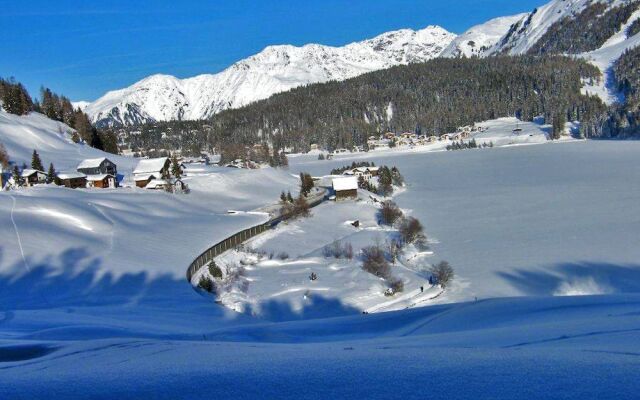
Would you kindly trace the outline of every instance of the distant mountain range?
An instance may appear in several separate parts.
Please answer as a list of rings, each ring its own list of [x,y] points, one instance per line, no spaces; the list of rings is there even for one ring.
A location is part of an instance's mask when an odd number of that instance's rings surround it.
[[[374,38],[340,47],[311,44],[300,47],[288,45],[269,46],[259,53],[236,63],[218,74],[208,74],[182,80],[169,75],[152,75],[127,88],[109,92],[93,103],[79,102],[74,104],[84,110],[98,126],[127,126],[156,121],[207,119],[227,108],[237,108],[299,86],[333,80],[345,80],[368,72],[406,64],[424,62],[437,57],[488,56],[499,54],[524,54],[532,48],[551,26],[566,18],[571,19],[591,4],[601,2],[611,7],[629,0],[555,0],[529,13],[497,18],[472,28],[458,36],[438,26],[430,26],[418,31],[406,29],[384,33]]]

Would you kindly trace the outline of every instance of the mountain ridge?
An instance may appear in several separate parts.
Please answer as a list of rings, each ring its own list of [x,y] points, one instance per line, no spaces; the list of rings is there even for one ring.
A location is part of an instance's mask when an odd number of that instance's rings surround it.
[[[109,92],[94,102],[82,105],[94,123],[104,126],[130,125],[147,122],[188,119],[205,119],[227,108],[235,108],[305,84],[347,79],[364,73],[399,65],[426,61],[439,56],[456,36],[440,27],[431,25],[419,30],[403,29],[384,33],[373,38],[339,47],[311,44],[298,47],[290,45],[269,45],[261,52],[239,61],[217,74],[204,74],[184,79],[179,79],[170,75],[156,74],[145,78],[126,88]]]

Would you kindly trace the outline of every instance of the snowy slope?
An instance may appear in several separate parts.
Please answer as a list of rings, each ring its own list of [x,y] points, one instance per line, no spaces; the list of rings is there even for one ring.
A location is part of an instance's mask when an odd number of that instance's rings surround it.
[[[475,26],[465,32],[454,39],[450,45],[445,49],[441,55],[443,57],[458,57],[463,56],[467,57],[476,56],[484,56],[509,30],[512,25],[524,18],[528,14],[520,14],[512,16],[501,17],[490,20],[485,23]]]
[[[437,26],[430,26],[422,30],[415,31],[407,29],[385,33],[372,39],[349,44],[343,47],[335,47],[311,44],[300,47],[285,45],[267,47],[261,52],[237,63],[216,75],[202,75],[183,80],[167,75],[152,75],[127,88],[110,92],[84,108],[93,121],[110,124],[131,124],[149,121],[160,121],[180,119],[204,119],[226,108],[239,107],[304,84],[334,80],[342,80],[368,72],[402,64],[425,61],[438,56],[456,36]]]
[[[553,24],[565,18],[579,13],[589,5],[595,2],[605,2],[612,7],[624,2],[628,0],[554,0],[524,15],[519,21],[516,21],[508,33],[500,39],[494,47],[488,51],[487,55],[502,53],[514,55],[526,53],[547,31]]]
[[[24,162],[30,165],[33,149],[37,150],[46,168],[52,161],[58,171],[74,170],[79,163],[84,159],[92,158],[107,157],[118,164],[119,171],[125,172],[132,169],[137,161],[131,158],[112,155],[83,144],[76,144],[71,139],[73,129],[62,123],[49,119],[41,114],[33,112],[25,116],[17,116],[0,110],[0,141],[7,149],[11,160],[20,165]]]
[[[584,93],[597,95],[607,104],[611,104],[617,101],[623,100],[614,85],[613,78],[612,66],[623,54],[628,49],[640,46],[640,33],[631,37],[627,37],[627,29],[632,23],[640,18],[640,10],[637,10],[621,28],[618,32],[608,39],[606,43],[599,49],[578,55],[599,68],[603,75],[603,79],[590,85],[586,81],[582,91]]]

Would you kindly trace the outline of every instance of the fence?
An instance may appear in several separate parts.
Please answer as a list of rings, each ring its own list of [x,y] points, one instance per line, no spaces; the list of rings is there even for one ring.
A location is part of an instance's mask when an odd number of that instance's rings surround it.
[[[192,262],[187,271],[186,277],[189,282],[191,282],[193,275],[201,268],[207,264],[220,254],[237,246],[249,239],[271,228],[273,223],[270,220],[269,222],[246,229],[231,236],[209,248],[200,255]]]
[[[187,270],[186,275],[187,280],[191,283],[193,275],[201,268],[211,262],[214,258],[228,250],[235,248],[246,241],[265,231],[270,229],[289,217],[289,215],[282,215],[270,220],[265,223],[248,228],[229,237],[209,248],[197,257],[191,264]],[[326,197],[326,191],[309,203],[309,207],[314,207],[322,203]]]

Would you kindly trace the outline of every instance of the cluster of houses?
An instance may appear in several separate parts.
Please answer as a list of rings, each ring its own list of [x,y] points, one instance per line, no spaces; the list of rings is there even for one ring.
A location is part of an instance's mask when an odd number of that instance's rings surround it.
[[[92,159],[85,159],[77,166],[76,171],[58,173],[57,177],[61,185],[70,188],[119,188],[122,176],[118,176],[117,165],[106,157]],[[133,172],[133,179],[136,187],[148,189],[186,191],[187,187],[180,178],[170,179],[171,160],[167,157],[149,159],[141,159]],[[25,186],[32,186],[45,183],[47,179],[45,172],[32,169],[25,169],[20,173]]]
[[[431,135],[419,135],[415,133],[409,132],[398,134],[392,132],[388,132],[378,136],[369,136],[367,143],[369,150],[386,149],[394,146],[398,147],[403,146],[408,147],[423,146],[441,141],[458,141],[467,139],[475,132],[481,132],[484,128],[472,126],[458,127],[457,132],[451,133],[446,133],[439,136]]]

